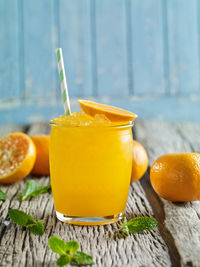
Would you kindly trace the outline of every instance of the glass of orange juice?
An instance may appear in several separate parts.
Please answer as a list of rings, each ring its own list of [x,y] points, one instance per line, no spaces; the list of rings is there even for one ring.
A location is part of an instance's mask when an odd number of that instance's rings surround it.
[[[78,113],[73,113],[69,116],[63,116],[55,120],[51,121],[50,150],[50,167],[52,190],[55,206],[57,218],[62,221],[74,224],[89,225],[95,225],[111,223],[121,219],[126,206],[130,182],[132,163],[132,122],[120,123],[115,124],[110,122],[100,115],[96,121],[82,112]]]

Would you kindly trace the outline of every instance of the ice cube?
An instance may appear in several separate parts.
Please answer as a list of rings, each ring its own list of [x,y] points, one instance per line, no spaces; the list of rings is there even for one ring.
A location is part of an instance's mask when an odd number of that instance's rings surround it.
[[[98,124],[110,124],[111,123],[109,119],[103,114],[96,114],[94,117],[94,122]]]

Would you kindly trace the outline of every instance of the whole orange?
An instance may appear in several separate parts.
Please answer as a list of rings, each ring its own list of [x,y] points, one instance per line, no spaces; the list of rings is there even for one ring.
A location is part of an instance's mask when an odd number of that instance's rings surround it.
[[[18,181],[26,177],[31,171],[35,162],[36,156],[36,151],[35,146],[33,142],[29,136],[23,133],[19,132],[20,133],[12,133],[3,137],[0,141],[0,183],[5,184],[10,184]]]
[[[31,136],[31,138],[33,141],[35,145],[36,149],[36,160],[33,168],[31,172],[32,174],[37,176],[48,175],[50,174],[49,163],[49,150],[50,136],[48,135],[33,135],[35,136]]]
[[[151,167],[150,174],[150,179],[153,187],[156,192],[164,199],[176,202],[182,202],[200,200],[200,153],[174,153],[172,154],[166,154],[160,157],[155,161]]]
[[[138,180],[143,176],[147,169],[148,165],[148,156],[146,151],[144,147],[138,142],[134,140],[133,141],[133,152],[132,165],[132,169],[131,182],[134,182]]]

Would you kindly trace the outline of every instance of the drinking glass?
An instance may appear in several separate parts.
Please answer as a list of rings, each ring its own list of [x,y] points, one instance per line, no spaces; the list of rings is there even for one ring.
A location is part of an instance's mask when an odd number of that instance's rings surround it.
[[[52,190],[57,218],[62,221],[74,224],[87,225],[97,225],[111,223],[121,219],[126,206],[130,182],[132,166],[132,122],[125,125],[85,126],[75,126],[71,125],[57,124],[51,121],[50,150],[50,169]]]

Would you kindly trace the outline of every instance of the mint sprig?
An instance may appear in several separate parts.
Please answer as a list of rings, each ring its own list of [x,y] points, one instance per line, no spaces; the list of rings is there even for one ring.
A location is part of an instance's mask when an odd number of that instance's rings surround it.
[[[25,200],[30,197],[33,197],[46,192],[50,190],[51,189],[51,185],[50,184],[46,186],[43,185],[38,182],[37,182],[34,180],[28,180],[25,185],[25,189],[23,193],[17,196],[20,197],[22,201]]]
[[[91,256],[86,254],[86,253],[79,251],[78,252],[79,247],[79,243],[73,240],[72,240],[66,243],[66,242],[59,238],[55,236],[51,236],[49,240],[49,245],[52,251],[59,254],[60,256],[56,262],[58,266],[62,266],[66,265],[70,263],[73,265],[90,265],[94,264],[93,259]]]
[[[7,198],[8,197],[6,193],[4,193],[1,189],[0,191],[0,200],[5,201]]]
[[[26,227],[27,227],[30,232],[36,235],[42,235],[44,232],[44,225],[42,220],[41,220],[37,222],[33,217],[26,213],[20,210],[16,209],[10,209],[8,212],[8,214],[11,220],[15,223],[21,226]]]
[[[145,231],[149,231],[157,227],[158,227],[158,223],[155,219],[145,216],[143,217],[137,217],[132,219],[127,222],[126,216],[125,218],[124,216],[123,226],[115,232],[119,237],[126,237],[131,233],[136,233]]]
[[[143,217],[137,217],[128,221],[127,224],[129,231],[129,232],[134,233],[146,231],[149,231],[157,227],[158,227],[158,223],[155,219],[145,216]]]

